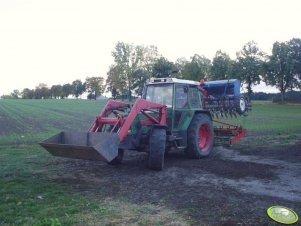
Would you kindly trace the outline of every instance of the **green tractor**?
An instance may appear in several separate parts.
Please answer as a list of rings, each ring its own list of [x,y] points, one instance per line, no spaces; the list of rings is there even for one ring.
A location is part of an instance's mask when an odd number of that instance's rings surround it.
[[[240,81],[235,79],[200,83],[193,81],[171,78],[152,78],[145,83],[142,98],[137,98],[134,104],[111,100],[107,102],[101,113],[97,115],[88,132],[63,131],[40,143],[47,151],[56,156],[93,160],[104,160],[110,164],[121,164],[125,150],[129,151],[133,150],[149,153],[148,162],[149,169],[163,170],[165,154],[170,150],[183,150],[188,157],[197,159],[208,156],[212,151],[215,142],[220,141],[229,144],[235,143],[248,133],[240,126],[234,125],[215,120],[218,117],[245,115],[251,106],[248,99],[239,93]]]

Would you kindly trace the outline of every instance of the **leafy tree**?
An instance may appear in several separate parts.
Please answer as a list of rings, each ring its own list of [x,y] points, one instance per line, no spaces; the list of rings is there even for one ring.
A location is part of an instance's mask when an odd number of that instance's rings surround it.
[[[83,82],[80,80],[76,80],[72,82],[72,94],[77,98],[82,95],[85,90],[85,83],[81,83]]]
[[[157,59],[153,65],[152,70],[152,75],[155,77],[160,78],[167,77],[172,74],[172,73],[175,69],[176,68],[174,64],[166,59],[167,58],[161,57],[158,59]]]
[[[34,95],[36,99],[46,99],[50,97],[50,91],[46,84],[44,83],[40,83],[35,89]]]
[[[62,87],[62,94],[64,98],[68,98],[68,96],[72,94],[72,85],[68,83],[66,85],[65,83]]]
[[[137,89],[141,89],[145,80],[151,76],[151,70],[155,61],[159,56],[156,46],[134,46],[133,44],[129,44],[121,42],[118,42],[116,45],[114,50],[112,54],[115,63],[113,67],[115,71],[114,74],[118,70],[120,82],[126,88],[128,95],[130,101],[131,99],[131,94],[134,89],[137,93]],[[121,93],[124,94],[123,89]],[[110,78],[109,80],[114,81]],[[141,77],[143,74],[143,78]]]
[[[272,54],[264,65],[264,73],[265,71],[264,78],[265,82],[269,85],[276,86],[274,87],[278,88],[281,94],[281,101],[284,101],[284,96],[287,90],[299,87],[298,76],[298,65],[296,65],[297,58],[295,58],[297,54],[294,51],[294,47],[290,45],[290,42],[275,42],[273,45]]]
[[[141,53],[140,58],[141,56],[141,60],[140,60],[137,68],[133,70],[132,75],[133,82],[132,83],[132,90],[136,90],[135,91],[136,94],[140,95],[142,94],[143,86],[147,79],[151,78],[154,64],[156,63],[160,56],[158,52],[158,50],[156,46],[138,46],[135,48],[140,49]]]
[[[132,76],[133,78],[133,82],[132,86],[135,88],[135,93],[138,95],[142,95],[142,91],[143,91],[144,84],[149,76],[147,75],[149,75],[148,71],[147,71],[143,69],[137,69],[137,70],[133,72]]]
[[[207,58],[206,57],[195,54],[192,58],[191,56],[191,61],[186,63],[183,69],[182,75],[184,79],[198,81],[201,79],[207,79],[211,77],[211,61]]]
[[[288,43],[290,49],[290,53],[292,60],[293,73],[295,77],[296,84],[294,86],[300,89],[301,89],[301,39],[297,38],[292,38]]]
[[[114,65],[111,65],[109,70],[107,74],[108,75],[107,78],[106,83],[107,91],[111,92],[113,98],[116,99],[116,96],[120,94],[125,94],[126,86],[126,79],[121,76],[124,76],[120,73],[122,73],[118,66]],[[123,95],[122,96],[123,98]]]
[[[12,90],[14,91],[10,94],[13,99],[18,99],[21,95],[20,91],[18,89],[14,89],[16,90]]]
[[[154,64],[155,60],[159,58],[160,56],[160,54],[158,52],[158,48],[156,46],[152,45],[150,46],[145,46],[143,49],[143,68],[148,71],[151,72],[152,66]]]
[[[94,99],[96,100],[96,95],[92,93],[90,93],[87,95],[87,99],[91,100]]]
[[[115,47],[115,50],[111,53],[114,58],[115,63],[119,71],[120,75],[121,83],[125,84],[126,90],[128,91],[129,97],[130,102],[131,100],[131,89],[133,89],[132,85],[133,83],[133,72],[137,70],[142,59],[143,53],[142,49],[140,47],[136,47],[132,44],[122,43],[124,42],[118,42]]]
[[[256,43],[253,41],[251,41],[244,45],[242,49],[238,54],[236,69],[239,77],[243,84],[246,84],[247,91],[249,96],[252,92],[252,86],[260,83],[260,74],[263,61],[265,54],[258,48]]]
[[[96,98],[104,92],[105,88],[105,86],[103,84],[103,77],[87,77],[86,80],[86,87],[90,95],[91,99],[94,98],[96,101]]]
[[[35,92],[34,91],[33,89],[26,88],[25,87],[21,93],[23,99],[33,99],[34,97]]]
[[[228,79],[232,77],[231,71],[232,67],[232,61],[227,53],[225,53],[220,50],[218,51],[217,51],[214,58],[213,58],[211,70],[211,79],[214,80],[221,80]]]
[[[116,98],[118,94],[118,92],[116,88],[114,86],[111,91],[112,96],[115,101],[116,99]]]
[[[178,72],[175,75],[176,78],[180,78],[180,79],[184,77],[183,75],[184,69],[187,63],[189,63],[187,59],[185,58],[178,58],[175,63],[175,66]]]
[[[60,85],[54,85],[50,88],[51,96],[54,97],[56,99],[61,97],[62,99],[64,96],[63,91],[63,87]]]

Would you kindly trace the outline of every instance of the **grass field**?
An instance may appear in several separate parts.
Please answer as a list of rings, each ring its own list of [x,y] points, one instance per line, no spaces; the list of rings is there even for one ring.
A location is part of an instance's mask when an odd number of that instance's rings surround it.
[[[166,206],[163,202],[132,202],[127,198],[116,198],[112,195],[108,197],[101,190],[89,192],[82,191],[75,186],[69,186],[65,183],[60,183],[57,177],[67,173],[63,163],[69,164],[68,160],[52,157],[35,143],[63,130],[71,130],[86,131],[95,117],[101,110],[105,103],[85,100],[0,100],[0,225],[192,225],[196,223],[189,213],[194,210],[188,208],[180,213],[171,206]],[[255,145],[265,145],[271,143],[275,145],[287,144],[291,141],[300,140],[301,134],[301,105],[276,105],[269,102],[254,102],[252,111],[244,123],[250,133],[249,137],[241,141],[240,144]]]
[[[81,100],[1,100],[0,103],[0,145],[26,143],[32,143],[40,141],[62,130],[69,130],[86,131],[96,116],[101,110],[106,102],[100,102]],[[292,105],[288,104],[280,105],[265,101],[253,102],[253,109],[245,119],[241,118],[230,121],[242,124],[249,131],[251,135],[260,133],[261,136],[282,136],[293,137],[301,132],[301,105]]]
[[[101,110],[105,103],[104,102],[100,102],[81,100],[1,100],[0,105],[0,123],[1,127],[0,132],[0,144],[25,143],[31,143],[36,142],[58,132],[58,131],[71,129],[81,131],[86,131],[95,117]]]

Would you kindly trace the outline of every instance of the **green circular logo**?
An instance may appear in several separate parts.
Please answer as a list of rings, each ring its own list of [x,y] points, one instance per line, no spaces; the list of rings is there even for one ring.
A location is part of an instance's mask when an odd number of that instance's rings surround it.
[[[286,207],[280,206],[273,206],[269,208],[268,207],[267,213],[270,218],[277,222],[284,224],[293,224],[297,222],[298,220],[298,215],[292,210]]]

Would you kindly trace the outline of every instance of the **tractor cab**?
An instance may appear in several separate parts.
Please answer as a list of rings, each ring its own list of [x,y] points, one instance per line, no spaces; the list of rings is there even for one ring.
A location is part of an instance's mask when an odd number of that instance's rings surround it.
[[[192,81],[173,78],[152,78],[147,81],[142,97],[148,101],[149,101],[161,104],[166,105],[167,108],[176,109],[190,109],[201,108],[201,94],[198,89],[199,83]]]
[[[165,105],[167,108],[166,118],[167,126],[167,132],[183,137],[186,141],[186,136],[179,134],[181,133],[185,134],[191,120],[193,116],[195,111],[202,111],[202,93],[198,89],[199,83],[194,81],[180,79],[174,78],[152,78],[146,82],[143,93],[142,98],[152,102]]]

